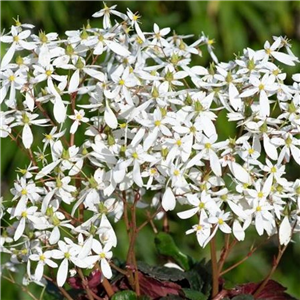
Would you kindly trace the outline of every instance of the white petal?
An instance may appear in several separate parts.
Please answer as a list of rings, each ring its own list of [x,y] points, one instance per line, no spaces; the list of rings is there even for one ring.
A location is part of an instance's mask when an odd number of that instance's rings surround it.
[[[143,138],[145,134],[145,128],[140,128],[136,134],[135,135],[131,142],[131,146],[134,147],[136,147],[140,142]]]
[[[44,269],[44,264],[41,262],[40,261],[37,265],[35,272],[35,280],[40,281],[43,275]]]
[[[162,198],[162,206],[165,211],[174,210],[175,206],[176,206],[176,202],[175,197],[170,187],[167,187],[164,194]]]
[[[295,147],[297,146],[291,145],[290,147],[292,155],[297,164],[300,165],[300,152],[299,148]]]
[[[300,73],[299,73],[292,75],[292,79],[295,81],[300,82]]]
[[[55,118],[58,123],[63,123],[65,121],[66,117],[66,108],[61,98],[62,97],[56,97],[53,110],[54,116]]]
[[[287,65],[291,66],[295,66],[295,58],[294,58],[291,56],[285,53],[277,52],[273,52],[271,53],[274,58],[279,61]]]
[[[242,104],[241,100],[239,96],[239,93],[237,89],[233,83],[230,83],[229,86],[229,99],[230,103],[235,110],[239,110],[241,108]]]
[[[102,72],[94,70],[95,69],[84,68],[84,72],[94,78],[98,79],[100,81],[104,81],[104,74]]]
[[[59,287],[62,287],[64,284],[67,278],[68,271],[68,267],[69,263],[68,264],[68,259],[65,258],[60,265],[60,266],[57,273],[57,283]]]
[[[25,101],[27,106],[31,112],[33,111],[34,107],[34,99],[28,91],[26,94]]]
[[[271,192],[272,185],[273,181],[273,176],[271,175],[269,176],[268,177],[264,184],[262,191],[265,197]]]
[[[119,170],[113,170],[113,178],[116,183],[121,183],[123,180],[126,174],[126,168]]]
[[[253,95],[257,92],[257,88],[256,87],[254,88],[249,88],[249,89],[244,91],[244,92],[240,94],[240,97],[248,97]]]
[[[25,124],[22,132],[22,140],[25,148],[28,149],[30,148],[33,142],[33,136],[30,126],[27,124]]]
[[[101,270],[105,278],[110,279],[112,276],[112,272],[109,264],[106,259],[101,259]]]
[[[55,244],[59,241],[60,237],[60,232],[58,227],[56,226],[55,226],[52,231],[50,235],[49,242],[51,245]]]
[[[290,224],[289,220],[287,216],[285,216],[280,225],[279,232],[279,240],[281,245],[286,245],[290,242],[292,233],[292,228]]]
[[[265,117],[270,115],[270,106],[268,97],[265,91],[263,90],[261,90],[259,99],[260,109],[260,115],[261,117]]]
[[[201,159],[203,155],[201,152],[199,153],[190,160],[188,162],[186,166],[187,169],[195,165],[203,165],[202,161],[201,160]]]
[[[108,47],[110,49],[117,54],[123,56],[127,57],[128,56],[131,54],[125,47],[120,44],[117,43],[113,41],[106,40],[105,43]]]
[[[8,90],[8,86],[4,85],[3,85],[0,90],[0,104],[2,103],[6,96]]]
[[[148,151],[149,149],[153,144],[157,138],[159,129],[158,127],[155,127],[153,131],[149,133],[145,140],[144,141],[143,147],[145,151]]]
[[[20,220],[20,221],[14,235],[14,240],[17,241],[22,235],[25,229],[25,226],[26,220],[23,216]]]
[[[108,102],[106,102],[106,105],[104,115],[104,119],[106,123],[110,128],[115,129],[117,128],[118,124],[117,118],[116,117],[113,112],[109,106]]]
[[[238,241],[243,241],[245,238],[245,232],[240,224],[236,219],[233,224],[233,233],[235,237]]]
[[[83,159],[79,159],[72,167],[69,172],[68,174],[69,176],[73,176],[77,174],[81,171],[84,161]]]
[[[134,162],[133,173],[133,179],[136,184],[140,187],[144,186],[143,185],[143,182],[140,171],[140,167],[139,163],[135,160]]]
[[[277,160],[278,158],[278,154],[276,146],[271,143],[269,138],[267,134],[264,134],[263,137],[263,142],[264,148],[266,152],[267,155],[273,160]]]
[[[244,183],[251,183],[251,178],[249,174],[242,166],[235,162],[229,162],[229,165],[228,163],[231,172],[235,178]]]
[[[264,229],[263,224],[263,220],[260,212],[256,217],[255,220],[255,226],[257,231],[260,236],[263,235]]]
[[[10,47],[9,49],[4,55],[1,62],[1,68],[5,67],[8,63],[9,64],[15,52],[15,47],[16,49],[15,41]]]
[[[70,79],[68,91],[70,93],[75,92],[77,89],[79,84],[80,78],[79,74],[80,70],[77,69],[72,75],[71,79]]]
[[[45,67],[47,67],[50,63],[51,55],[47,46],[45,44],[41,46],[38,60],[39,64]]]
[[[209,150],[209,156],[211,168],[214,173],[216,176],[220,176],[222,175],[222,171],[218,156],[216,154],[213,150]]]
[[[62,160],[59,160],[55,161],[47,165],[36,175],[35,179],[37,180],[45,176],[51,172],[61,161]]]
[[[198,208],[194,208],[181,212],[177,213],[178,217],[182,219],[186,219],[190,218],[196,214],[199,210]]]

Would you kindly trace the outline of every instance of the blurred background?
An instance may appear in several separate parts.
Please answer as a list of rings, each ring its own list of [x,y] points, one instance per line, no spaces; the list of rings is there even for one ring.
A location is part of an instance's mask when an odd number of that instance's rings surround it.
[[[242,53],[243,48],[248,47],[255,49],[261,49],[266,40],[272,41],[272,36],[287,36],[291,41],[292,49],[296,56],[300,57],[300,1],[278,1],[274,2],[254,1],[184,1],[123,1],[119,2],[105,1],[108,6],[116,4],[119,11],[126,13],[127,6],[133,12],[138,11],[141,16],[141,28],[145,31],[152,31],[154,22],[158,24],[160,28],[170,27],[178,34],[194,34],[195,39],[203,32],[215,41],[215,52],[220,61],[227,61],[234,58],[234,54]],[[1,29],[7,31],[14,23],[13,19],[19,17],[21,22],[35,25],[35,33],[42,29],[47,33],[52,32],[58,32],[61,36],[67,30],[82,28],[89,18],[92,27],[102,26],[102,21],[91,17],[93,13],[100,10],[104,5],[99,1],[1,1]],[[232,283],[242,283],[261,280],[268,272],[272,264],[273,257],[276,253],[276,244],[271,241],[239,267],[225,276],[228,285]],[[288,288],[288,292],[296,297],[300,298],[299,278],[300,272],[300,240],[298,234],[295,238],[296,243],[290,245],[281,262],[273,278]],[[14,182],[16,167],[23,167],[27,164],[26,159],[9,140],[1,140],[1,179],[2,193],[5,199],[9,199],[9,189],[8,182]],[[185,236],[184,232],[194,224],[194,220],[182,223],[175,215],[170,221],[171,232],[176,232],[175,240],[183,252],[199,259],[208,257],[208,252],[199,248],[195,236]],[[139,237],[137,247],[138,259],[146,261],[150,264],[156,264],[158,260],[153,244],[154,235],[150,228],[144,228]],[[10,284],[2,280],[2,300],[25,300],[30,299],[18,286]],[[258,243],[256,234],[249,232],[245,242],[240,245],[230,258],[229,265],[247,254],[252,244]],[[120,246],[115,250],[115,255],[125,260],[127,245],[127,239],[122,224],[118,224],[117,228]],[[203,57],[196,62],[208,67],[210,60],[203,47]],[[299,65],[295,67],[285,67],[285,71],[289,74],[300,71]],[[224,134],[228,135],[232,129],[224,128]],[[33,288],[33,292],[38,295],[42,290]],[[1,49],[3,54],[6,46],[2,44]]]

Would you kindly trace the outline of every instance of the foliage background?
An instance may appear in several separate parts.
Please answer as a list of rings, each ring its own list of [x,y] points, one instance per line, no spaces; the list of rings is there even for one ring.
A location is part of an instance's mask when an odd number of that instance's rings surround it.
[[[278,1],[274,2],[254,1],[243,2],[239,1],[128,1],[115,2],[107,1],[108,7],[116,3],[120,11],[125,12],[128,6],[133,12],[138,11],[142,15],[141,26],[144,31],[151,31],[154,22],[161,27],[171,27],[178,34],[193,34],[197,37],[202,31],[211,38],[215,39],[215,51],[218,57],[222,61],[230,60],[244,48],[248,46],[254,49],[261,49],[265,40],[272,41],[272,36],[285,35],[292,40],[294,54],[300,57],[300,2]],[[56,31],[62,36],[65,30],[76,29],[86,24],[88,18],[93,26],[102,26],[100,19],[92,19],[90,15],[102,8],[102,2],[95,1],[1,1],[1,27],[7,31],[14,23],[13,19],[19,15],[22,23],[34,24],[36,33],[41,29],[47,32]],[[261,280],[267,273],[271,266],[276,247],[274,242],[270,241],[265,247],[250,258],[241,266],[225,276],[228,285],[232,283],[242,283]],[[281,283],[288,288],[288,293],[300,298],[299,278],[300,272],[300,240],[299,235],[295,239],[296,243],[290,245],[274,277]],[[5,139],[1,144],[1,185],[4,198],[9,199],[8,186],[15,178],[15,169],[26,165],[24,156],[20,154],[14,144]],[[193,224],[193,220],[183,223],[175,215],[170,221],[171,232],[176,232],[175,240],[183,252],[187,253],[197,259],[208,257],[207,251],[201,250],[198,245],[194,236],[185,236],[184,232]],[[137,245],[138,259],[144,260],[151,264],[157,263],[159,259],[155,252],[153,240],[154,235],[149,227],[141,233]],[[2,300],[25,300],[30,299],[19,287],[8,284],[3,279],[1,292]],[[256,235],[247,234],[246,241],[231,255],[231,263],[244,257],[256,240]],[[125,258],[127,244],[126,233],[122,233],[123,227],[119,223],[119,244],[114,255]],[[208,54],[203,50],[203,56],[197,63],[207,66],[209,62]],[[223,126],[221,134],[234,136],[234,129]],[[286,68],[288,74],[300,71],[299,65],[293,68]],[[32,288],[37,295],[41,292],[41,288]],[[1,44],[1,52],[5,51],[5,45]],[[295,169],[295,173],[298,178],[300,171]]]

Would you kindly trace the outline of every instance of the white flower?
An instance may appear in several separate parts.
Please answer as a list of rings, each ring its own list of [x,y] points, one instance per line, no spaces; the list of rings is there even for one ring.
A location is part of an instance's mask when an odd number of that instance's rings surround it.
[[[1,69],[7,66],[10,62],[13,57],[16,50],[24,50],[22,49],[32,50],[36,47],[35,43],[25,41],[30,35],[31,34],[30,30],[19,31],[16,26],[12,26],[11,29],[11,36],[1,36],[0,41],[4,43],[11,43],[10,47],[6,52],[2,59],[1,65]]]
[[[52,259],[51,261],[52,256],[52,252],[51,250],[43,252],[42,251],[40,248],[36,248],[37,254],[31,254],[29,257],[28,263],[30,263],[30,260],[38,262],[35,270],[34,277],[35,280],[40,281],[42,278],[44,271],[44,266],[47,265],[52,268],[57,268],[58,266]],[[29,274],[28,274],[29,276],[31,275]]]
[[[80,247],[77,246],[79,245],[73,244],[68,244],[61,240],[59,241],[58,242],[59,250],[57,249],[52,250],[52,257],[55,259],[62,259],[62,261],[58,269],[57,274],[57,283],[59,287],[63,286],[67,278],[69,266],[69,262],[71,262],[76,266],[80,268],[85,268],[89,265],[81,259],[77,258],[80,251]]]
[[[74,121],[71,127],[70,132],[72,134],[74,134],[77,130],[78,126],[82,123],[81,122],[85,123],[89,121],[90,120],[86,117],[84,117],[85,113],[82,109],[78,111],[75,108],[74,113],[74,115],[70,115],[69,118],[73,120],[75,120]]]
[[[127,17],[125,14],[121,13],[116,10],[115,9],[117,5],[112,5],[114,6],[108,7],[104,2],[104,8],[97,12],[92,15],[95,18],[103,17],[103,28],[106,29],[111,27],[110,14],[116,15],[124,20],[128,18]]]
[[[111,268],[109,264],[109,261],[112,257],[112,251],[110,251],[110,250],[112,246],[110,243],[106,243],[103,248],[99,241],[94,239],[92,247],[93,251],[98,255],[93,255],[88,258],[88,260],[90,264],[94,264],[98,261],[100,261],[100,265],[102,273],[105,278],[109,279],[112,277],[112,273]]]
[[[259,93],[259,113],[261,117],[265,117],[270,115],[270,110],[269,95],[272,95],[277,89],[277,85],[275,82],[275,76],[273,75],[269,75],[267,72],[262,78],[261,80],[255,76],[250,76],[249,80],[252,87],[251,87],[242,93],[240,95],[241,98],[248,97],[253,95],[257,93]]]

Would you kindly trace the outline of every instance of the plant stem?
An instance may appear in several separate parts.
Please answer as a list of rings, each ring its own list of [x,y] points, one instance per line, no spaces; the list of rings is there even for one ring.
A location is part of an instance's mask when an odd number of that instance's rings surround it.
[[[269,240],[270,237],[269,237],[257,246],[252,248],[251,246],[251,248],[247,255],[248,256],[246,256],[242,259],[228,268],[226,269],[222,272],[221,271],[219,275],[222,276],[238,266],[248,259],[250,257],[251,257],[254,252]],[[231,246],[230,247],[231,249]]]
[[[44,274],[43,277],[44,277],[48,280],[50,281],[57,286],[57,287],[63,295],[67,300],[73,300],[73,299],[64,288],[58,286],[56,282],[56,281]]]
[[[226,234],[225,237],[225,241],[224,246],[222,250],[218,264],[218,273],[220,273],[222,269],[226,259],[229,253],[229,246],[230,238],[230,234]]]
[[[84,289],[85,290],[87,295],[89,299],[90,300],[94,300],[94,298],[89,288],[88,282],[85,277],[81,269],[79,268],[77,268],[78,273],[82,281]]]
[[[221,275],[222,269],[227,258],[233,247],[236,245],[237,241],[238,240],[233,240],[232,243],[228,243],[230,242],[230,234],[227,234],[225,237],[225,244],[224,248],[220,257],[220,259],[218,263],[218,272],[220,277]]]
[[[103,286],[106,292],[110,299],[114,294],[114,292],[111,285],[108,280],[104,277],[102,283]]]
[[[212,298],[213,298],[218,294],[219,290],[219,278],[218,267],[217,258],[216,247],[216,243],[215,236],[211,239],[210,244],[211,263],[212,265]]]
[[[127,264],[129,267],[129,279],[130,283],[135,290],[137,295],[139,296],[140,294],[139,284],[139,280],[138,276],[134,275],[134,272],[138,273],[136,260],[135,255],[135,245],[138,232],[137,230],[136,217],[136,205],[137,203],[140,199],[140,193],[137,191],[135,195],[134,203],[132,205],[130,209],[131,209],[131,225],[129,237],[130,238],[129,247],[127,255]]]
[[[150,216],[150,212],[147,212],[147,217],[148,219],[137,228],[137,230],[138,232],[150,222],[150,224],[152,220],[153,222],[153,218],[160,212],[161,212],[162,208],[160,205],[156,211],[156,212],[151,215]],[[156,229],[156,227],[154,231],[158,231]]]
[[[273,262],[273,266],[266,277],[260,284],[253,295],[255,299],[257,298],[259,294],[263,289],[266,285],[271,277],[275,271],[284,253],[287,248],[288,244],[282,247],[279,244],[278,249],[278,253],[276,257]]]

